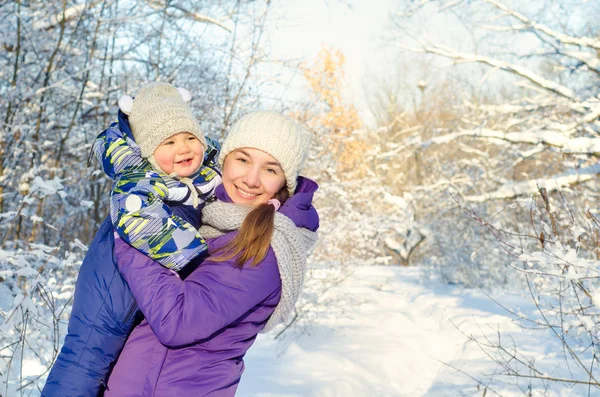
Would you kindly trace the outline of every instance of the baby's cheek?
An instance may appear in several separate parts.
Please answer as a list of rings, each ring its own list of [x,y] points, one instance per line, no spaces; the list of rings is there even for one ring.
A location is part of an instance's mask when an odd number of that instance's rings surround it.
[[[199,157],[203,159],[205,154],[205,152],[203,147],[198,141],[198,143],[197,147],[193,149],[194,153],[198,155]]]
[[[173,165],[170,157],[172,157],[167,154],[161,152],[163,151],[158,150],[154,152],[154,157],[156,162],[163,172],[167,173],[171,173]]]

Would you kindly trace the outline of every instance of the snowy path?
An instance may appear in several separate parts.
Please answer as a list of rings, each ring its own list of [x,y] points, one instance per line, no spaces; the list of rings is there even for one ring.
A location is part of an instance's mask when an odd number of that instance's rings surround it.
[[[458,289],[441,287],[430,289],[420,283],[418,269],[393,267],[370,267],[359,269],[346,281],[331,291],[333,301],[345,297],[354,304],[342,307],[336,306],[337,316],[327,313],[311,329],[309,334],[301,335],[280,354],[281,345],[268,336],[261,336],[246,357],[246,370],[237,394],[242,397],[318,396],[323,397],[346,396],[446,396],[479,395],[474,381],[443,364],[450,363],[476,376],[482,372],[491,373],[495,368],[474,344],[465,345],[465,337],[453,326],[452,321],[465,332],[481,334],[482,330],[493,337],[496,327],[517,333],[518,328],[505,313],[484,297],[479,297],[475,294],[461,294]],[[530,337],[522,333],[521,339]]]

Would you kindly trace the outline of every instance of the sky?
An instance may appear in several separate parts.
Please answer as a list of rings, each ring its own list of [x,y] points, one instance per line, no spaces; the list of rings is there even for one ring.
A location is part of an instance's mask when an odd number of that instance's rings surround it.
[[[338,1],[314,0],[308,0],[300,2],[289,2],[285,8],[275,10],[275,18],[279,17],[278,13],[284,13],[280,22],[275,24],[271,32],[270,42],[273,55],[291,58],[301,56],[309,58],[314,57],[324,45],[340,49],[346,55],[347,65],[347,74],[351,80],[357,79],[363,71],[364,67],[376,61],[373,57],[378,55],[380,46],[378,38],[387,19],[393,2],[392,0],[356,0],[348,4]]]
[[[356,106],[366,124],[373,126],[373,119],[369,109],[369,98],[382,84],[397,87],[400,96],[404,94],[406,106],[412,106],[414,98],[420,97],[417,87],[418,82],[437,77],[442,79],[454,62],[437,57],[434,63],[422,62],[423,57],[400,49],[399,42],[417,48],[420,40],[439,43],[463,51],[472,51],[476,46],[473,37],[453,13],[440,14],[435,5],[414,16],[410,23],[404,22],[401,27],[394,27],[390,22],[391,16],[403,9],[399,0],[304,0],[306,1],[272,2],[271,20],[268,24],[266,39],[270,59],[299,60],[311,63],[323,47],[338,49],[344,54],[346,61],[345,69],[347,88],[345,99]],[[306,80],[300,75],[296,75],[291,81],[284,100],[289,100],[308,93]],[[465,70],[471,79],[474,71]],[[496,72],[494,78],[501,77]]]
[[[363,102],[365,78],[371,70],[377,69],[389,54],[382,50],[381,38],[390,13],[396,0],[305,0],[301,1],[274,3],[272,11],[272,22],[268,25],[267,40],[271,57],[276,59],[312,61],[323,47],[338,49],[344,54],[346,61],[345,73],[349,89],[347,93],[348,100],[355,102],[359,109],[365,106]],[[290,91],[298,90],[300,93],[307,86],[301,76],[297,76]]]
[[[418,98],[417,82],[428,80],[431,87],[436,79],[446,79],[449,72],[458,73],[477,90],[489,97],[501,86],[505,93],[509,87],[516,90],[514,77],[497,69],[483,68],[473,65],[463,65],[457,70],[454,61],[437,57],[431,64],[431,57],[426,61],[399,48],[398,42],[418,48],[420,41],[433,42],[463,51],[497,55],[500,59],[515,54],[531,53],[540,48],[538,39],[535,35],[504,36],[492,39],[487,30],[472,31],[462,19],[476,18],[482,23],[500,24],[509,20],[498,19],[486,20],[487,11],[484,4],[472,9],[473,16],[450,12],[439,14],[439,5],[431,5],[398,28],[390,25],[390,16],[403,9],[399,0],[304,0],[300,1],[272,1],[271,6],[271,20],[268,24],[266,39],[270,59],[301,60],[310,63],[324,46],[340,50],[346,57],[347,100],[357,106],[364,121],[369,122],[368,93],[376,89],[378,84],[403,85],[407,105],[412,104],[412,98]],[[505,0],[506,4],[514,6],[520,11],[531,16],[543,16],[545,22],[556,28],[553,23],[563,24],[576,31],[588,29],[581,14],[593,3],[580,0],[583,4],[568,12],[548,0],[536,0],[526,6],[514,0]],[[290,84],[284,101],[306,94],[307,85],[301,74],[292,78],[286,77]],[[516,62],[535,69],[539,66],[535,58],[521,57]]]

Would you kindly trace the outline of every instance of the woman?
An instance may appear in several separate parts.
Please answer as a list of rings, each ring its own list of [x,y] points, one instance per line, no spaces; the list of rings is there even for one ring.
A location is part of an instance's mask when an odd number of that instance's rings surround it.
[[[260,331],[266,331],[285,319],[294,306],[301,290],[307,253],[315,242],[318,217],[311,203],[317,184],[298,175],[307,156],[310,140],[309,134],[294,121],[275,112],[256,112],[243,117],[233,127],[223,144],[219,159],[223,173],[223,183],[216,190],[217,201],[204,207],[201,234],[207,238],[210,256],[184,280],[174,273],[160,266],[119,239],[115,240],[115,255],[121,271],[146,318],[132,332],[109,378],[105,396],[234,396],[244,368],[243,357]],[[286,215],[276,213],[283,201]]]

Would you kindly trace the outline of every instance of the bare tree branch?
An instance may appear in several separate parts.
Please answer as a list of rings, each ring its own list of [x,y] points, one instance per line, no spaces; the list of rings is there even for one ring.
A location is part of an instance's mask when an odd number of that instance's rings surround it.
[[[496,0],[482,0],[488,3],[519,20],[532,28],[558,40],[562,43],[568,45],[573,45],[592,48],[596,50],[600,50],[600,40],[586,37],[574,37],[556,31],[543,24],[533,21],[522,14],[510,8]]]
[[[221,22],[213,18],[187,9],[179,5],[170,3],[167,6],[167,15],[172,16],[176,16],[168,12],[168,8],[172,8],[177,10],[183,13],[187,17],[195,21],[213,24],[231,33],[232,31],[231,29]],[[152,0],[148,0],[147,2],[149,6],[156,9],[163,10],[165,6],[160,2]]]
[[[104,2],[99,0],[95,0],[88,5],[86,2],[70,7],[65,10],[51,16],[47,19],[33,22],[33,30],[50,30],[63,23],[63,17],[65,23],[69,22],[77,18],[88,8],[92,8],[99,4]]]
[[[400,45],[401,48],[417,53],[427,53],[439,55],[448,58],[463,62],[486,64],[493,67],[507,71],[525,78],[541,88],[571,100],[576,100],[575,93],[569,88],[555,82],[546,79],[532,72],[528,69],[522,66],[499,60],[490,57],[469,53],[461,53],[449,48],[435,45],[428,46],[426,45],[421,48],[410,47],[404,45]]]
[[[466,130],[435,137],[423,142],[418,138],[412,140],[385,153],[380,155],[389,158],[409,148],[414,147],[425,148],[432,145],[441,145],[446,144],[463,137],[467,137],[502,140],[512,143],[521,143],[525,144],[550,146],[561,150],[561,152],[575,154],[587,154],[600,157],[600,138],[579,137],[573,138],[569,138],[563,133],[548,130],[542,131],[504,132],[481,128],[481,129]],[[598,117],[594,112],[589,118],[593,116]]]
[[[509,183],[501,187],[494,192],[484,194],[475,196],[464,196],[465,200],[472,202],[483,202],[491,200],[508,199],[533,194],[537,192],[540,186],[545,187],[548,192],[556,191],[562,187],[574,185],[588,181],[600,174],[600,164],[595,164],[591,166],[577,170],[571,170],[565,173],[545,179],[540,179],[532,180],[516,183]]]

